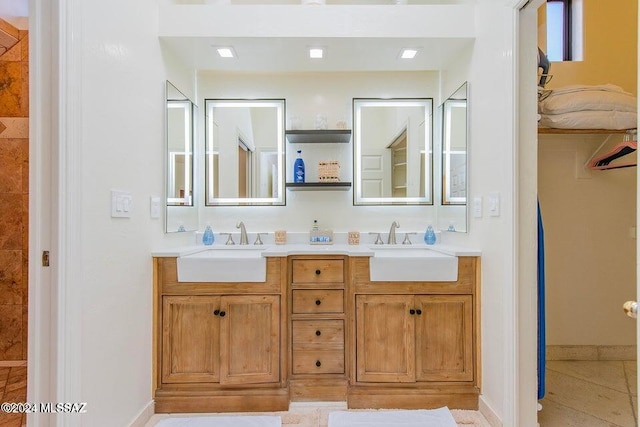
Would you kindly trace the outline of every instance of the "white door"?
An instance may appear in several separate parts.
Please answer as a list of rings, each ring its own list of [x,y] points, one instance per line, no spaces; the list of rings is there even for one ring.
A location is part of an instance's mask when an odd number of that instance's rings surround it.
[[[80,337],[81,293],[76,291],[81,285],[78,262],[80,249],[78,228],[80,209],[79,197],[81,184],[79,159],[81,126],[80,84],[79,43],[80,16],[79,8],[63,0],[55,0],[44,2],[31,0],[29,4],[30,73],[30,131],[29,288],[28,322],[29,326],[27,396],[27,402],[80,402]],[[74,427],[80,425],[82,418],[70,413],[44,414],[31,413],[27,419],[28,425],[37,427],[64,426]],[[50,267],[43,266],[42,253],[50,250]]]
[[[44,251],[51,251],[52,245],[51,233],[53,220],[51,207],[53,199],[52,188],[52,131],[53,125],[49,108],[53,105],[51,81],[52,67],[50,52],[52,48],[50,34],[53,20],[51,11],[53,7],[50,2],[33,2],[29,12],[30,64],[30,135],[29,216],[29,268],[28,277],[29,287],[28,310],[28,355],[27,402],[55,402],[52,387],[54,348],[51,341],[51,321],[55,312],[52,302],[52,275],[53,267],[45,267],[40,260]],[[28,426],[47,427],[54,424],[54,415],[32,414],[27,415]],[[57,258],[50,252],[53,259]]]

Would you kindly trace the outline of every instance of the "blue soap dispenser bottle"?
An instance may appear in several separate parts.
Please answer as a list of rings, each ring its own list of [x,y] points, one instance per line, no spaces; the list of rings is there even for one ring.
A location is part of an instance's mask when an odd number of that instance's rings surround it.
[[[428,225],[424,236],[424,240],[425,244],[430,245],[434,245],[436,241],[436,237],[435,232],[432,226],[433,225]]]
[[[294,163],[294,183],[305,183],[305,167],[304,162],[301,156],[301,150],[297,150],[297,157]]]
[[[202,240],[204,245],[213,245],[215,239],[211,226],[207,222],[207,224],[204,231]]]

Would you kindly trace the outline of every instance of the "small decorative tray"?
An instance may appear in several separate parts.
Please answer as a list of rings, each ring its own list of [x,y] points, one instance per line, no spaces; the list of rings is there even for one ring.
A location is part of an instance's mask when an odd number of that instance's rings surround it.
[[[310,232],[309,243],[313,245],[328,245],[333,244],[333,230],[313,230]]]

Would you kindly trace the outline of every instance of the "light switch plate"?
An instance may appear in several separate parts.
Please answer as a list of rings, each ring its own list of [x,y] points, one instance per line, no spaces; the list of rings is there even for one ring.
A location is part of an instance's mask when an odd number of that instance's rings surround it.
[[[482,197],[476,197],[474,198],[473,199],[473,217],[476,218],[481,218],[482,216]]]
[[[160,197],[151,197],[150,200],[150,216],[152,219],[156,219],[160,218],[160,210],[161,212],[160,204],[161,200]]]
[[[130,192],[123,191],[111,190],[111,217],[118,218],[130,218],[133,209],[132,196]]]
[[[496,217],[500,216],[500,194],[497,192],[491,192],[488,196],[488,208],[489,216]]]

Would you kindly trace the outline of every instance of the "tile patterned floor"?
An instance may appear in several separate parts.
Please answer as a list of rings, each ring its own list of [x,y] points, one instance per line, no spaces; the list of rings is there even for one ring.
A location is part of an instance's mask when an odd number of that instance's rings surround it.
[[[637,404],[636,361],[547,361],[546,396],[540,402],[543,408],[539,413],[539,423],[541,427],[633,427],[638,425]]]
[[[19,367],[0,367],[0,402],[26,402],[27,380],[26,381],[27,371],[26,365]],[[26,414],[0,413],[0,427],[20,427],[26,424]]]

